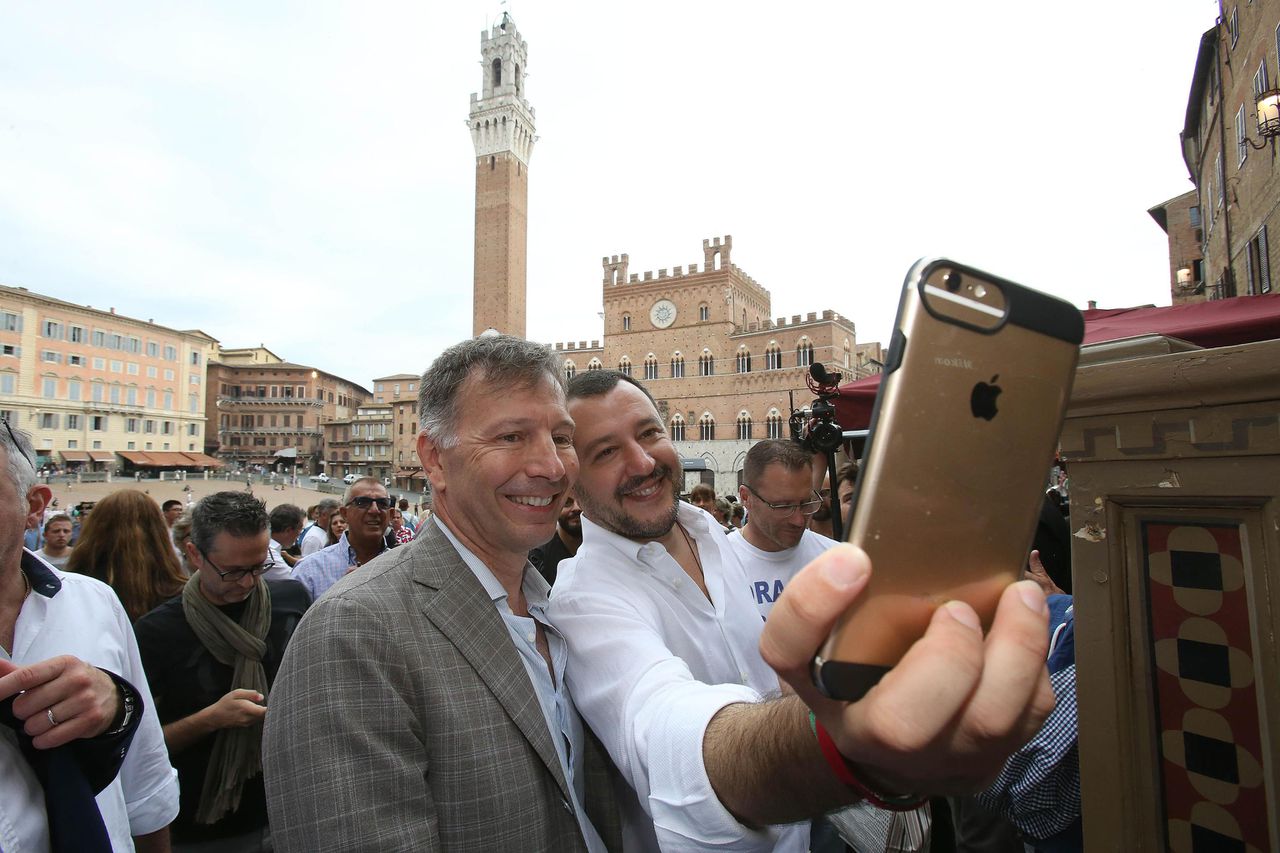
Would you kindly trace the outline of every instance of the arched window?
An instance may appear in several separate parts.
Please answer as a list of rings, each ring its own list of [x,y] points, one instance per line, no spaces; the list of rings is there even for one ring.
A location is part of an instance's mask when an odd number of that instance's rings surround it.
[[[773,370],[781,368],[781,349],[775,342],[771,342],[765,352],[766,370]]]
[[[709,349],[704,349],[699,358],[699,376],[710,376],[714,375],[714,358]]]
[[[672,441],[685,441],[685,422],[683,416],[678,413],[672,417],[670,427]]]
[[[699,421],[699,430],[700,440],[707,441],[715,439],[715,420],[709,412],[704,412]]]
[[[737,438],[740,440],[750,440],[752,437],[752,420],[748,412],[742,411],[739,415],[737,421]]]
[[[783,439],[783,420],[777,409],[771,409],[766,418],[766,428],[767,438],[774,439]]]
[[[492,63],[492,73],[493,87],[496,88],[502,86],[502,64],[500,58],[495,58]]]
[[[626,376],[632,376],[632,364],[628,356],[623,355],[621,358],[618,365],[618,370]]]
[[[849,341],[846,337],[843,342],[843,363],[844,367],[849,368],[851,365],[851,350]]]
[[[595,371],[602,370],[603,368],[602,362],[597,358],[593,357],[589,362],[587,366],[587,371]]]
[[[658,363],[654,354],[650,353],[646,358],[645,363],[645,374],[644,378],[647,380],[656,380],[658,377]]]
[[[570,380],[573,379],[576,373],[576,367],[573,361],[567,359],[564,363],[564,371],[566,380]]]
[[[797,361],[797,365],[803,367],[810,366],[813,362],[813,344],[806,338],[802,338],[796,349]]]
[[[751,371],[751,354],[745,345],[741,345],[737,353],[736,360],[736,368],[738,373],[747,373]]]
[[[622,316],[622,328],[624,332],[631,330],[631,317],[629,313],[624,313]]]
[[[704,322],[709,320],[709,307],[705,304],[699,305],[699,320]]]
[[[685,374],[685,367],[683,355],[678,351],[672,354],[670,365],[671,365],[671,378],[684,378]]]

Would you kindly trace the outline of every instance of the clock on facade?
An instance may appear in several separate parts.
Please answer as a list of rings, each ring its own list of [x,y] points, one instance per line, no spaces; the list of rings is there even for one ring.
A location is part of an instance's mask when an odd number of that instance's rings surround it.
[[[653,304],[650,311],[650,318],[653,325],[658,328],[663,329],[670,327],[676,319],[677,311],[675,304],[667,299],[661,299]]]

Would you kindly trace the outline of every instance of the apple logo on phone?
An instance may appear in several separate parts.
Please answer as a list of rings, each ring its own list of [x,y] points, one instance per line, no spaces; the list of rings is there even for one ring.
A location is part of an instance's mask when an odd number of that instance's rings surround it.
[[[973,415],[990,421],[997,415],[997,397],[1002,393],[1002,389],[995,384],[998,379],[998,374],[991,378],[990,382],[980,382],[975,385],[971,393],[970,403]]]

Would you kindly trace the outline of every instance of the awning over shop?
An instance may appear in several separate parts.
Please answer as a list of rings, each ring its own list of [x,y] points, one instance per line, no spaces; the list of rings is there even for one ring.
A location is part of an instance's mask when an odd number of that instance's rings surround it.
[[[420,470],[408,469],[403,469],[401,470],[397,470],[394,474],[394,478],[410,478],[417,474],[421,473]]]
[[[217,459],[203,453],[193,452],[186,452],[181,455],[186,457],[192,464],[198,467],[222,467],[224,463]]]
[[[82,463],[91,461],[89,454],[85,451],[71,450],[63,450],[60,454],[64,462],[71,463]]]
[[[274,453],[274,457],[287,458],[297,458],[297,447],[290,447],[288,448],[282,448]]]
[[[701,457],[682,457],[680,461],[684,471],[702,471],[709,470],[705,459]]]
[[[126,461],[134,465],[142,467],[154,467],[156,464],[147,453],[136,451],[118,451],[119,455],[123,457]]]
[[[115,462],[116,453],[114,451],[92,450],[87,452],[93,462],[111,463]]]
[[[1239,297],[1173,306],[1086,310],[1082,312],[1085,322],[1084,346],[1151,335],[1164,335],[1207,348],[1237,345],[1280,338],[1280,292],[1265,295]],[[845,430],[866,428],[870,422],[871,413],[882,375],[874,375],[841,386],[835,402],[837,420]]]

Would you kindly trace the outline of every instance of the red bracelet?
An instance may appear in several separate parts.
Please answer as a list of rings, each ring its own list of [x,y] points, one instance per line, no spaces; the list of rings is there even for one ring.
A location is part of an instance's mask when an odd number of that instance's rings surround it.
[[[893,811],[909,811],[917,808],[927,802],[927,798],[914,795],[885,795],[873,791],[857,778],[854,772],[853,764],[842,754],[829,733],[821,723],[816,721],[816,716],[810,711],[810,720],[826,762],[839,780],[856,791],[866,801],[877,808]]]

